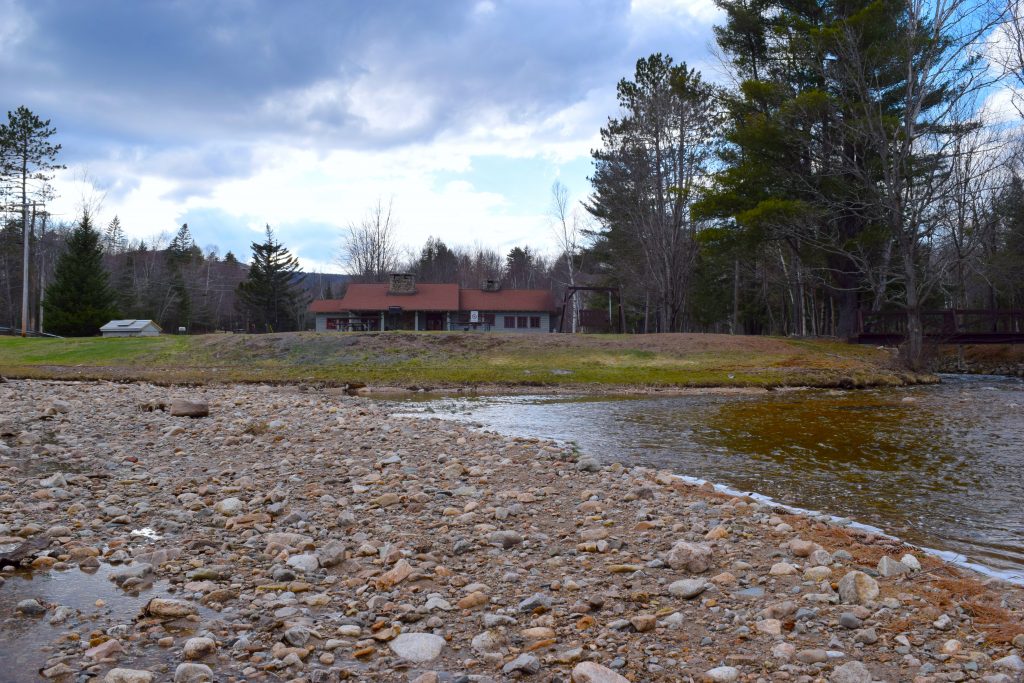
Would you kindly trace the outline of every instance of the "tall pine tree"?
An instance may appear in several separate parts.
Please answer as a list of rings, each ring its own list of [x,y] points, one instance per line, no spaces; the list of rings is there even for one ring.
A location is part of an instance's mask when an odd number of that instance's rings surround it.
[[[92,336],[98,333],[99,327],[117,316],[114,294],[108,284],[108,274],[102,263],[103,252],[100,233],[93,228],[89,214],[86,210],[78,224],[69,235],[65,251],[58,260],[53,281],[47,289],[44,305],[48,331],[63,336]]]
[[[295,330],[297,325],[297,312],[304,301],[302,292],[297,279],[299,272],[299,263],[281,243],[277,241],[271,228],[267,224],[265,241],[251,244],[252,256],[247,279],[238,285],[239,305],[247,316],[250,324],[258,331],[274,332]]]

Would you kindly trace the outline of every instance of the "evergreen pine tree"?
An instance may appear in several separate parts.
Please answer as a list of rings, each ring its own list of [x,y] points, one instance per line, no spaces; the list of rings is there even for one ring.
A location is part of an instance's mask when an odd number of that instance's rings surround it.
[[[304,296],[298,283],[299,265],[297,261],[282,244],[275,239],[272,229],[267,224],[265,242],[251,244],[252,256],[247,279],[237,286],[239,305],[258,330],[270,332],[294,330],[296,326],[296,312]]]
[[[117,316],[114,295],[108,283],[108,274],[102,263],[101,235],[92,226],[87,210],[69,236],[66,249],[57,262],[53,281],[47,289],[44,303],[47,327],[50,332],[64,336],[94,336],[98,331],[99,327]]]
[[[103,237],[103,247],[106,253],[112,255],[117,255],[122,253],[126,250],[127,242],[118,216],[115,215],[108,225]]]

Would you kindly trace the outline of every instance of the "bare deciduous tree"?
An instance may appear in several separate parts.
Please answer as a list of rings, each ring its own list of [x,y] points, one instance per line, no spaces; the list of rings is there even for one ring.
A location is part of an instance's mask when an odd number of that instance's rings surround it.
[[[551,188],[551,203],[549,212],[553,222],[552,227],[556,242],[561,252],[561,258],[565,263],[568,285],[573,288],[576,284],[576,274],[582,266],[578,263],[582,244],[583,220],[579,207],[570,207],[568,189],[560,181],[555,181]],[[570,329],[574,334],[577,330],[578,310],[577,296],[574,291],[569,302]]]
[[[380,282],[399,265],[401,251],[397,241],[397,224],[393,216],[393,200],[389,200],[386,205],[379,198],[377,203],[359,223],[349,223],[344,236],[338,262],[354,279],[364,282]]]

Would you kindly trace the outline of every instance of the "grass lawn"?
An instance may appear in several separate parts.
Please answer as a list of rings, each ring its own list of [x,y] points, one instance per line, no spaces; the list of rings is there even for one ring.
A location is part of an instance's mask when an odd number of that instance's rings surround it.
[[[835,342],[701,334],[617,335],[522,335],[451,332],[302,333],[259,335],[164,336],[145,338],[28,339],[0,337],[0,374],[11,377],[130,380],[143,380],[164,383],[236,382],[321,382],[338,385],[357,382],[379,387],[534,386],[621,388],[828,386],[847,387],[911,382],[921,380],[895,369],[888,352]]]

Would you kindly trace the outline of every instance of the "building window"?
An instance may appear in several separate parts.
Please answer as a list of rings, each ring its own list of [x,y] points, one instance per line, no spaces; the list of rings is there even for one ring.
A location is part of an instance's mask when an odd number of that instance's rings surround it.
[[[326,330],[335,330],[339,329],[339,319],[335,318],[326,318]]]
[[[503,316],[503,322],[504,328],[509,329],[514,329],[516,326],[516,320],[515,316]]]
[[[530,328],[539,329],[541,326],[541,316],[531,316],[529,322]]]
[[[517,316],[517,327],[523,329],[528,327],[528,316]]]

